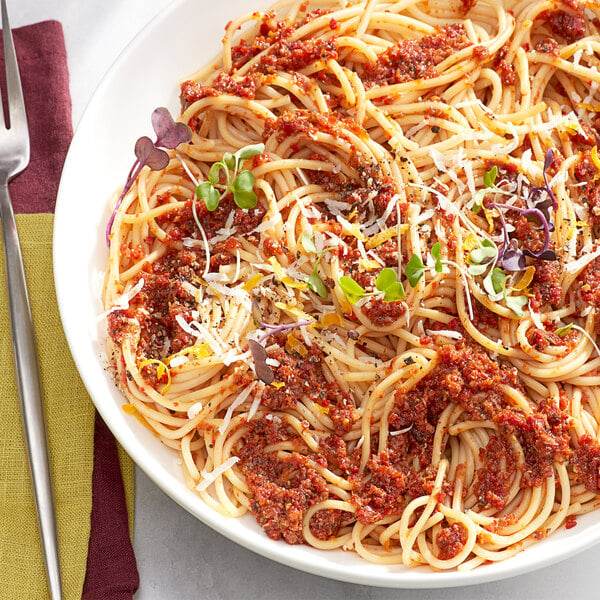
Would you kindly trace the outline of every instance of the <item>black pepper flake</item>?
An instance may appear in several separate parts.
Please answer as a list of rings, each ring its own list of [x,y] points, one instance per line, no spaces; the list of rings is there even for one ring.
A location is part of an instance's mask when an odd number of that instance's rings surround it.
[[[438,126],[432,126],[431,129],[433,133],[439,133],[440,129],[440,127]]]
[[[405,365],[410,365],[415,363],[413,362],[415,362],[413,358],[409,356],[410,357],[405,358],[404,361]]]

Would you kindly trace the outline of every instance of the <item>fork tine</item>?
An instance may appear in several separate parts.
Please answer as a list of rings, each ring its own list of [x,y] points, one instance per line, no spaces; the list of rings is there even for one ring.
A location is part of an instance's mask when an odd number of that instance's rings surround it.
[[[24,100],[16,55],[12,33],[9,22],[6,0],[1,0],[2,23],[6,76],[6,94],[8,102],[8,115],[11,129],[27,130],[27,120]]]

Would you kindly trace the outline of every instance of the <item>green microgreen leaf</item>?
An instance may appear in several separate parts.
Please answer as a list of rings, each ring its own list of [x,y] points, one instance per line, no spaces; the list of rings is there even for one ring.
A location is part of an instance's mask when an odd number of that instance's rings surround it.
[[[569,323],[568,325],[556,329],[554,333],[555,333],[561,338],[568,334],[573,328],[573,323]]]
[[[494,165],[485,173],[483,179],[485,187],[488,188],[494,187],[495,183],[498,173],[498,169],[496,165]]]
[[[301,237],[301,242],[303,247],[307,252],[317,254],[318,252],[314,241],[312,237],[307,233],[303,233]]]
[[[490,277],[493,289],[497,293],[504,293],[506,286],[506,281],[508,277],[501,268],[494,268],[491,273],[491,277]]]
[[[237,191],[252,191],[255,181],[255,177],[251,171],[246,170],[240,172],[233,182],[232,188],[234,192]]]
[[[498,250],[495,244],[491,240],[484,238],[479,241],[479,245],[471,251],[469,258],[471,263],[480,264],[484,263],[487,259],[492,259],[497,256]]]
[[[435,271],[439,273],[443,272],[443,267],[441,259],[441,244],[438,242],[433,245],[431,250],[431,254],[435,260]]]
[[[417,285],[419,281],[425,272],[426,266],[418,255],[413,254],[407,263],[405,271],[407,277],[410,284],[413,288]]]
[[[328,297],[328,290],[324,282],[321,278],[317,273],[313,271],[305,280],[309,288],[319,296],[324,299]]]
[[[255,207],[258,201],[256,194],[251,190],[243,190],[239,191],[234,191],[234,199],[235,203],[239,208],[246,209],[251,209]]]
[[[263,154],[265,148],[264,144],[260,143],[261,144],[249,145],[244,147],[237,151],[233,156],[239,160],[237,161],[243,161],[253,157]]]
[[[403,286],[401,282],[396,281],[386,288],[384,294],[384,302],[390,302],[399,301],[405,298],[405,291]]]
[[[481,264],[483,265],[472,263],[474,264],[469,264],[468,269],[469,273],[475,276],[481,275],[486,272],[487,268],[488,270],[489,265],[485,264]]]
[[[405,291],[401,282],[397,281],[396,272],[391,268],[384,268],[377,277],[375,285],[378,290],[384,292],[384,302],[392,302],[402,300],[405,296]]]
[[[218,206],[220,200],[220,196],[218,192],[209,181],[207,181],[202,183],[197,187],[196,192],[196,196],[200,199],[204,200],[207,210],[212,211],[216,210]]]
[[[219,184],[220,178],[220,171],[226,169],[225,165],[221,162],[217,162],[212,165],[209,171],[208,177],[208,181],[213,185]]]
[[[228,152],[225,152],[222,159],[222,162],[225,168],[229,170],[233,170],[237,168],[237,163],[236,159],[234,155]]]
[[[481,209],[483,205],[483,201],[487,192],[487,189],[478,189],[473,198],[474,199],[472,209],[477,214]]]
[[[527,296],[522,295],[520,296],[506,296],[505,298],[506,306],[515,313],[518,317],[522,317],[524,314],[522,308],[527,304],[528,300]]]
[[[338,282],[348,301],[352,304],[354,304],[361,298],[366,294],[366,290],[350,277],[346,276],[341,276]]]
[[[386,291],[391,286],[397,282],[396,272],[391,268],[384,268],[379,274],[376,280],[375,285],[378,290],[382,291]]]

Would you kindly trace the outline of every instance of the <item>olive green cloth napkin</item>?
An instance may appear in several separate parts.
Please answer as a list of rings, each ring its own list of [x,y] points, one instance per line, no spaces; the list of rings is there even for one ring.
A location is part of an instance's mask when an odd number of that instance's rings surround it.
[[[51,466],[54,482],[60,555],[65,600],[80,600],[86,571],[92,502],[92,479],[94,444],[94,407],[79,377],[64,336],[55,296],[52,263],[52,238],[53,214],[28,214],[17,216],[35,325],[45,406]],[[22,428],[15,381],[6,292],[4,256],[0,264],[0,410],[0,598],[41,600],[48,597],[43,558]],[[133,515],[134,470],[131,461],[121,452],[121,463],[130,520]]]

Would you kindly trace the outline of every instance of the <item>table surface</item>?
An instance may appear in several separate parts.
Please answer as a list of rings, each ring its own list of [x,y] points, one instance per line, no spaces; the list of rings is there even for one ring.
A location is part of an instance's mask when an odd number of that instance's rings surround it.
[[[530,600],[564,598],[575,591],[582,598],[597,598],[598,590],[595,570],[600,564],[600,545],[548,568],[500,582],[468,587],[439,590],[394,590],[343,583],[303,573],[268,560],[230,542],[204,525],[178,506],[150,481],[140,470],[136,468],[136,504],[134,542],[141,580],[136,600],[200,599],[205,600],[265,599],[286,600],[309,598],[380,600],[407,598],[418,600],[438,599],[452,600],[526,598]],[[17,0],[8,0],[12,27],[49,19],[59,20],[64,27],[69,63],[74,125],[78,123],[87,104],[101,78],[127,44],[148,21],[170,4],[170,0]]]

